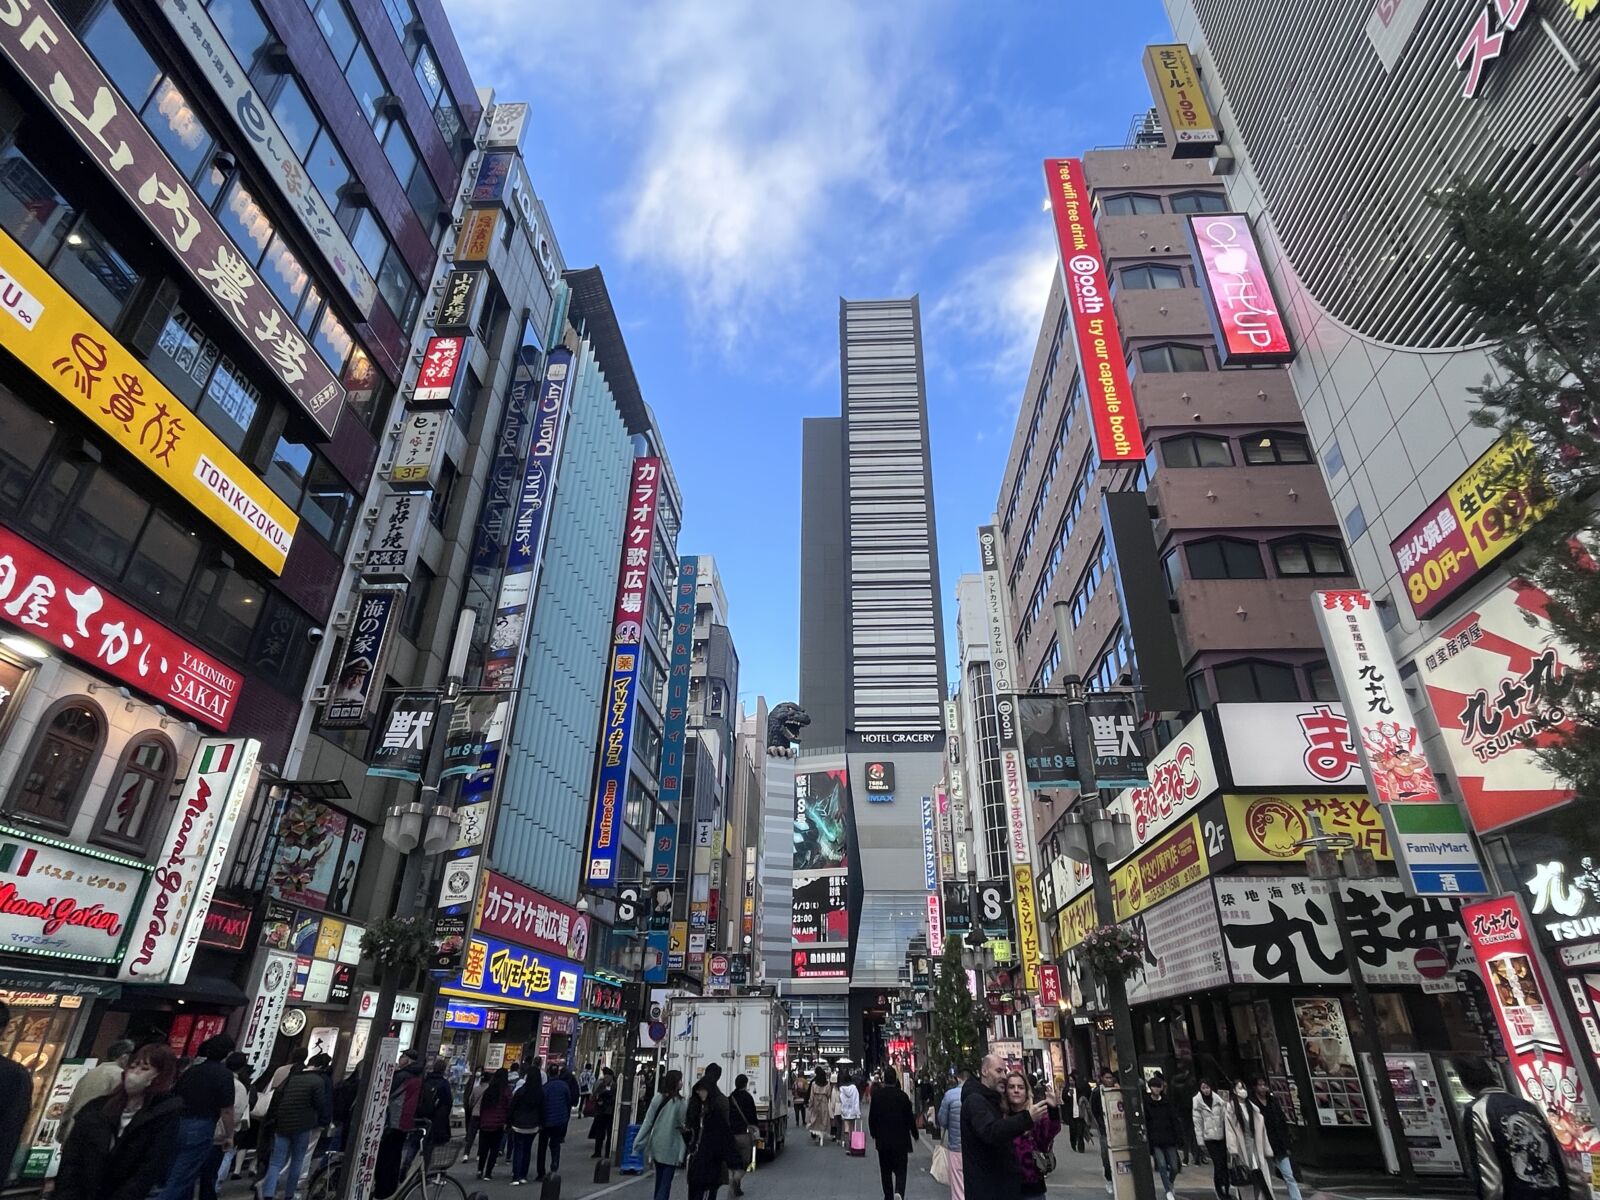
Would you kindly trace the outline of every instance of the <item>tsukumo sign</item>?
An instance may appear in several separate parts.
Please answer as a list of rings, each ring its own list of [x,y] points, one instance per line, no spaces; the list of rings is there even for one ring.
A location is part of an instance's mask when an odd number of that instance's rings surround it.
[[[159,854],[154,858],[155,874],[132,926],[131,938],[118,978],[137,982],[180,984],[186,982],[196,949],[205,931],[207,914],[239,819],[255,779],[260,743],[252,739],[212,738],[200,742]]]
[[[1077,345],[1081,377],[1093,426],[1096,449],[1103,462],[1142,461],[1147,455],[1127,371],[1124,349],[1109,289],[1108,273],[1094,222],[1082,159],[1045,159],[1044,169],[1056,229],[1068,306]]]
[[[227,730],[242,683],[241,676],[20,537],[0,527],[0,626],[14,626],[27,636],[43,641],[161,701],[196,717],[218,730]]]

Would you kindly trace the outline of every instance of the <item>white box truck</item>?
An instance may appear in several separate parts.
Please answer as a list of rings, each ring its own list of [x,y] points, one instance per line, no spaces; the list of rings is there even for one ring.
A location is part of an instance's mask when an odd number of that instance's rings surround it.
[[[738,1075],[746,1075],[759,1120],[759,1147],[768,1157],[778,1154],[785,1144],[790,1106],[775,1048],[786,1040],[788,1015],[784,1004],[776,998],[759,996],[671,997],[666,1006],[667,1033],[661,1044],[663,1069],[682,1071],[686,1097],[707,1066],[715,1062],[723,1069],[719,1085],[724,1094],[731,1094]]]

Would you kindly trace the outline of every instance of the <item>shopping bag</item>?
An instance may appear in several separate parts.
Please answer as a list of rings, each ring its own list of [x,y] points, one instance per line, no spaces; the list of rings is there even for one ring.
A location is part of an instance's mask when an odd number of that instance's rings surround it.
[[[934,1149],[929,1173],[935,1181],[941,1184],[948,1185],[950,1179],[949,1166],[949,1153],[945,1145],[939,1144]]]

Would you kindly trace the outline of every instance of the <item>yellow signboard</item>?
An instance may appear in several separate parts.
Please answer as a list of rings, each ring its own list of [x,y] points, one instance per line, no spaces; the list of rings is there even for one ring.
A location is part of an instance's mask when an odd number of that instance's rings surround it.
[[[456,263],[478,263],[487,261],[492,245],[500,209],[496,207],[469,209],[464,216],[461,229],[456,242],[455,259]]]
[[[118,342],[11,238],[0,232],[0,343],[67,401],[274,573],[281,573],[298,523],[296,514],[138,360]]]
[[[1037,900],[1034,889],[1031,865],[1023,863],[1013,865],[1013,889],[1017,918],[1018,936],[1024,973],[1024,988],[1035,993],[1039,988],[1040,945],[1040,933],[1037,916]]]
[[[1086,891],[1060,910],[1058,916],[1058,951],[1064,953],[1074,948],[1097,924],[1093,891]]]
[[[669,954],[673,956],[680,956],[686,953],[688,941],[688,922],[673,922],[670,929]]]
[[[1182,44],[1163,44],[1147,46],[1144,67],[1175,157],[1203,156],[1220,141],[1217,125],[1199,81],[1199,73],[1187,46]]]
[[[1370,850],[1377,860],[1391,861],[1393,857],[1382,816],[1365,792],[1293,795],[1225,795],[1222,799],[1236,862],[1279,862],[1302,861],[1308,851],[1296,845],[1312,835],[1312,815],[1320,818],[1323,833],[1352,836],[1356,847]]]
[[[1206,877],[1209,866],[1198,815],[1192,816],[1130,859],[1112,874],[1111,884],[1116,921],[1123,921]]]

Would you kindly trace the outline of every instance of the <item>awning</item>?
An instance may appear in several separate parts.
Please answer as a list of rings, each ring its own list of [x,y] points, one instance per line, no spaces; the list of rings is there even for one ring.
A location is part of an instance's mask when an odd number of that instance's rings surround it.
[[[143,984],[132,982],[124,983],[123,1002],[137,1004],[151,1000],[165,999],[230,1007],[243,1007],[249,1002],[249,998],[233,980],[217,976],[198,974],[190,976],[183,984]]]

